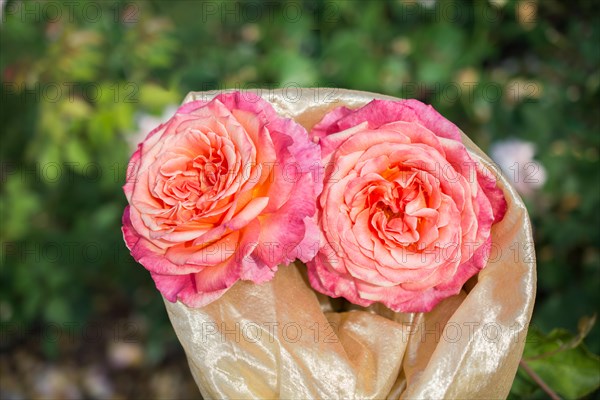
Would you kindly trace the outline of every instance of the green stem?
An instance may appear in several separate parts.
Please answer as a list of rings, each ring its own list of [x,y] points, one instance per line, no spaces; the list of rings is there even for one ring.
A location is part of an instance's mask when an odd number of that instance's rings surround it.
[[[538,384],[543,391],[547,393],[552,400],[562,400],[543,380],[524,360],[521,360],[519,364],[524,370],[532,379],[536,384]]]

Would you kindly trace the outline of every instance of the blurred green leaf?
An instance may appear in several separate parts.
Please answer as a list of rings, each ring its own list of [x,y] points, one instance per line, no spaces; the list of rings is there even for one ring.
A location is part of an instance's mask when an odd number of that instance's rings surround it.
[[[281,87],[299,88],[304,87],[313,87],[317,79],[317,73],[311,59],[303,56],[294,51],[273,52],[271,57],[268,61],[269,67],[272,71],[275,78],[275,82]]]
[[[71,25],[67,25],[65,29],[57,33],[57,40],[50,42],[48,50],[48,58],[42,59],[40,61],[39,67],[42,73],[46,71],[51,71],[53,76],[52,83],[82,81],[92,82],[97,79],[103,60],[102,52],[103,38],[99,32],[89,29],[78,29]]]
[[[563,329],[556,329],[546,335],[534,327],[529,329],[523,360],[550,387],[558,394],[568,399],[578,399],[591,393],[600,387],[600,357],[589,352],[585,345],[581,342],[583,334],[590,331],[591,327],[589,321],[582,323],[583,332],[576,336]],[[524,390],[525,385],[520,382],[513,391]]]
[[[16,169],[7,177],[2,189],[0,205],[0,219],[2,223],[0,226],[0,231],[3,241],[9,242],[21,239],[28,233],[31,227],[31,220],[38,211],[41,204],[40,200],[34,191],[30,190],[24,177],[28,176],[20,169]],[[5,260],[6,255],[2,253],[2,260]],[[3,245],[2,252],[5,250]]]
[[[77,138],[73,138],[66,143],[65,154],[65,159],[67,162],[75,164],[77,166],[85,166],[91,162],[91,159],[86,150]]]
[[[140,105],[146,108],[153,113],[159,114],[167,105],[177,104],[181,102],[181,95],[177,92],[173,90],[168,90],[158,85],[151,83],[146,83],[140,89]]]
[[[46,305],[46,312],[45,316],[47,320],[52,322],[59,323],[67,322],[72,321],[72,317],[70,312],[70,308],[67,304],[65,300],[59,297],[55,297],[50,299]]]
[[[65,99],[60,105],[60,112],[64,117],[72,119],[81,119],[88,118],[93,111],[93,108],[85,101],[78,97],[74,97],[71,99]]]
[[[464,31],[451,24],[440,23],[438,24],[426,25],[415,33],[414,51],[413,56],[416,62],[415,68],[417,72],[418,81],[428,84],[433,84],[451,81],[456,69],[460,66],[460,60],[464,53],[465,37]]]

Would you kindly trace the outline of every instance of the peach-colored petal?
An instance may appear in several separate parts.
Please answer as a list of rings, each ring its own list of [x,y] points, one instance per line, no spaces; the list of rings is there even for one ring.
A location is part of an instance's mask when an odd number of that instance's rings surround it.
[[[296,190],[293,196],[275,213],[266,216],[261,221],[260,243],[263,249],[257,256],[267,265],[273,267],[279,264],[288,263],[301,256],[303,249],[298,247],[305,238],[307,233],[306,224],[312,224],[312,220],[306,220],[305,216],[311,216],[315,213],[316,205],[316,197],[308,190],[302,190],[302,188],[311,188],[312,176],[305,173],[297,183],[300,190]],[[315,232],[314,228],[309,231]]]
[[[170,274],[181,275],[195,272],[199,269],[193,265],[181,267],[173,263],[166,258],[162,250],[146,239],[137,235],[137,234],[131,223],[130,214],[131,207],[127,206],[123,215],[123,225],[122,230],[125,242],[135,260],[143,265],[147,269],[152,272],[163,274]]]

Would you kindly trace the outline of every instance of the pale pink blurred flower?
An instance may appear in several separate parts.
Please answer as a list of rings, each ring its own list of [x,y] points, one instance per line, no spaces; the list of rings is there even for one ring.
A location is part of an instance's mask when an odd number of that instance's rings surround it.
[[[546,170],[542,164],[534,159],[536,149],[534,143],[515,139],[509,139],[493,143],[490,149],[490,156],[498,165],[507,177],[513,184],[520,194],[526,197],[532,196],[534,192],[543,186],[546,180]]]
[[[80,399],[84,397],[74,381],[74,371],[70,371],[56,366],[47,366],[41,370],[35,379],[34,389],[35,397],[46,399]]]
[[[0,25],[2,24],[3,20],[3,14],[4,10],[5,0],[0,0]]]
[[[437,0],[417,0],[417,3],[421,6],[428,9],[432,9],[436,6]]]
[[[137,343],[115,342],[110,344],[107,350],[107,354],[110,365],[117,369],[140,366],[143,362],[144,356],[143,348]]]
[[[141,113],[136,116],[136,130],[130,133],[127,137],[130,147],[132,151],[136,149],[138,144],[144,140],[148,134],[160,125],[170,119],[174,115],[178,108],[174,103],[165,107],[162,114],[158,116],[146,113]]]
[[[83,379],[83,385],[88,393],[95,399],[111,399],[114,395],[114,391],[113,386],[105,370],[98,366],[92,366],[86,370]]]

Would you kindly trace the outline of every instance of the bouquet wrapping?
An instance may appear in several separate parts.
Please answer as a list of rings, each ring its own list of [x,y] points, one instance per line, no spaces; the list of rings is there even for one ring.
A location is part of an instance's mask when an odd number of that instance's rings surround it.
[[[310,265],[309,246],[275,258],[280,265],[272,266],[253,255],[254,246],[240,256],[254,260],[256,267],[249,272],[239,272],[226,288],[211,286],[217,272],[206,273],[197,281],[208,294],[198,298],[193,295],[199,288],[162,275],[169,273],[164,265],[149,268],[163,295],[170,320],[187,355],[192,374],[204,398],[369,398],[373,399],[426,398],[503,398],[508,395],[522,353],[534,303],[536,276],[531,227],[525,206],[514,189],[498,171],[494,164],[464,133],[460,132],[463,144],[479,168],[493,174],[506,200],[505,214],[491,226],[484,264],[449,289],[458,294],[427,300],[425,307],[397,291],[392,293],[403,301],[385,307],[380,292],[367,292],[355,288],[372,287],[351,273],[330,290],[320,280],[328,271]],[[348,113],[375,100],[399,100],[377,94],[337,89],[299,89],[287,90],[251,91],[269,103],[279,116],[293,120],[310,132],[329,113],[344,105]],[[281,209],[298,210],[300,217],[293,219],[283,212],[261,220],[289,221],[290,231],[300,230],[317,241],[317,232],[311,233],[310,216],[315,212],[302,194],[309,176],[300,174],[293,180],[299,185],[274,189],[289,192],[290,205]],[[155,263],[140,240],[132,238],[131,229],[124,234],[133,253],[147,267]],[[207,102],[223,92],[191,92],[183,104],[200,100]],[[261,204],[255,198],[242,214],[263,215],[272,203]],[[312,162],[309,145],[302,145],[306,153],[290,151],[289,155],[299,164]],[[373,301],[347,301],[328,297],[322,293],[359,299],[373,297]],[[175,261],[185,256],[185,245],[167,256]],[[294,130],[293,126],[277,122],[270,125],[273,129]],[[252,223],[248,222],[249,228],[243,228],[240,238],[252,235]],[[125,225],[135,227],[141,224],[132,216],[132,222],[124,218]],[[281,140],[274,136],[274,148],[279,149]],[[246,127],[245,116],[233,114]],[[421,309],[429,312],[396,312],[391,309],[407,311]],[[226,267],[227,276],[234,276],[233,267]],[[256,136],[260,146],[271,145]],[[261,193],[270,193],[271,188],[261,188]],[[298,260],[309,262],[309,269]]]

